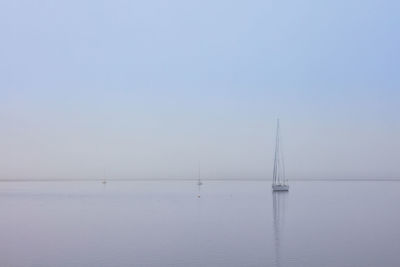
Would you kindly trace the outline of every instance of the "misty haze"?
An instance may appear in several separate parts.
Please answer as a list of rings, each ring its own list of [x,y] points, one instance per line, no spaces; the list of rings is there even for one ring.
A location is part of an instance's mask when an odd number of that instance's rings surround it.
[[[41,267],[140,266],[157,267],[204,266],[209,267],[288,266],[400,266],[400,216],[396,205],[400,200],[400,89],[400,31],[399,1],[381,1],[237,1],[128,1],[122,0],[48,1],[2,0],[0,6],[0,267]]]

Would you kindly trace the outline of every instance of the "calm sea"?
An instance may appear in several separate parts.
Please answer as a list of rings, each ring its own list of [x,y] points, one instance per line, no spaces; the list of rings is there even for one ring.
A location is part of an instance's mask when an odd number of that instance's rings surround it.
[[[199,188],[195,182],[184,181],[146,182],[110,182],[104,185],[99,182],[0,182],[0,267],[70,267],[132,266],[163,267],[214,266],[218,267],[273,266],[303,266],[307,267],[338,266],[400,266],[400,182],[292,182],[289,193],[271,193],[270,182],[225,182],[207,181]]]

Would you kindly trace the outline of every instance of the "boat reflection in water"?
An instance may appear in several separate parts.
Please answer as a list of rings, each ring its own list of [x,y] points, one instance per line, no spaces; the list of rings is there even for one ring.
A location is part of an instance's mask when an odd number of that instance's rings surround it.
[[[286,207],[288,198],[288,191],[272,191],[273,201],[273,220],[274,236],[275,258],[275,266],[280,267],[282,266],[281,258],[282,259],[281,253],[282,243],[283,238],[282,238],[284,230],[284,220],[286,211]]]

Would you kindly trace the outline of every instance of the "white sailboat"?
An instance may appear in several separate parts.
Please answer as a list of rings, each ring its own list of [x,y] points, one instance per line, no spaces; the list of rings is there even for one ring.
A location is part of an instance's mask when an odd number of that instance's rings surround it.
[[[273,191],[287,191],[289,190],[289,186],[287,181],[285,177],[285,173],[284,162],[283,158],[281,154],[280,139],[280,135],[279,131],[280,131],[279,119],[278,118],[277,123],[276,141],[275,150],[274,164],[273,171],[273,180],[272,187]]]

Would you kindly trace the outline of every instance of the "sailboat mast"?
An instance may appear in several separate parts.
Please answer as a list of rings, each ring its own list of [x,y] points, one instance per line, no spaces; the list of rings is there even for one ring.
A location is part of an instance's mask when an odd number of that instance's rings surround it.
[[[278,180],[277,174],[278,170],[279,152],[279,120],[278,118],[277,123],[276,138],[275,151],[274,160],[273,177],[273,184],[277,184],[277,178]]]

